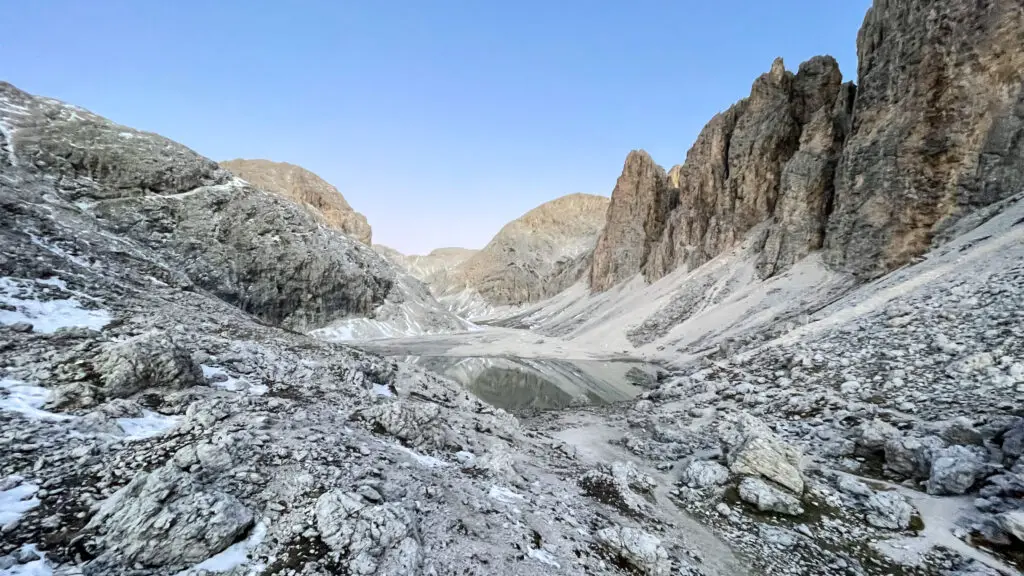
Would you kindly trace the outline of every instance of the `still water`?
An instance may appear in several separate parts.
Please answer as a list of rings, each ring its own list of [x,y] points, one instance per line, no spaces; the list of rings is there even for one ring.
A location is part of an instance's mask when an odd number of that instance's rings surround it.
[[[654,384],[658,368],[653,365],[632,361],[579,361],[501,357],[404,356],[396,359],[411,363],[460,383],[469,391],[487,403],[514,413],[531,411],[554,410],[587,405],[603,405],[628,401]]]

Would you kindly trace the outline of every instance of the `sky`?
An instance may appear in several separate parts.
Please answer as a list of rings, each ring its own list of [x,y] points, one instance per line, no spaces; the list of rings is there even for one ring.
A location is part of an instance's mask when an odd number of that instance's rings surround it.
[[[871,0],[718,0],[714,2],[675,0],[434,0],[214,1],[0,0],[5,28],[0,36],[1,78],[26,91],[70,102],[129,126],[163,134],[213,159],[263,158],[303,165],[336,186],[353,207],[368,216],[375,241],[412,254],[446,246],[481,248],[504,224],[546,201],[576,191],[610,196],[628,151],[642,147],[666,168],[681,162],[705,122],[749,93],[751,83],[780,55],[791,70],[815,54],[833,54],[847,79],[856,80],[856,35]]]

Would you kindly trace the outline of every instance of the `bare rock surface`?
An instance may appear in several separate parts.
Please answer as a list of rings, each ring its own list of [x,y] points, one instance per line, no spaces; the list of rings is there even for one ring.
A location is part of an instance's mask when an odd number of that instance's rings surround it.
[[[589,256],[604,224],[609,200],[605,197],[586,194],[570,194],[543,204],[504,226],[486,246],[459,264],[446,286],[434,290],[448,300],[458,300],[458,294],[467,289],[477,294],[491,306],[514,305],[538,301],[554,295],[569,287],[583,276],[589,263]]]
[[[235,159],[220,162],[220,166],[258,188],[284,196],[304,207],[325,224],[367,245],[371,245],[372,231],[365,216],[355,211],[336,188],[315,174],[301,167],[284,162],[276,162],[258,159]]]

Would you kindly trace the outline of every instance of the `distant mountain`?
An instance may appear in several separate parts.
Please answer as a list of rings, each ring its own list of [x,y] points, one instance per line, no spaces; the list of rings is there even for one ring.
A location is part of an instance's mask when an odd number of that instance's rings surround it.
[[[438,248],[425,255],[405,255],[394,249],[383,245],[375,244],[372,248],[406,270],[409,274],[431,286],[438,285],[447,285],[451,280],[453,272],[458,266],[477,253],[479,250],[453,247]]]
[[[327,225],[367,245],[371,244],[372,230],[364,215],[354,210],[336,188],[312,172],[301,167],[288,163],[259,159],[236,159],[219,163],[222,167],[259,188],[282,195],[305,207]]]

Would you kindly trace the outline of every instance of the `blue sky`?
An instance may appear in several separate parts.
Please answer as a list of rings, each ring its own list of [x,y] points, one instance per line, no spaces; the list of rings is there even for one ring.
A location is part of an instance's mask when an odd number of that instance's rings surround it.
[[[520,0],[208,1],[0,0],[5,25],[0,40],[1,78],[31,92],[63,99],[134,127],[161,133],[217,160],[241,157],[287,161],[309,168],[339,188],[353,206],[368,216],[377,241],[414,254],[442,246],[482,247],[503,224],[543,202],[574,191],[610,195],[629,149],[645,148],[666,168],[680,162],[707,119],[748,94],[751,82],[781,55],[791,70],[813,55],[827,53],[837,57],[847,79],[856,79],[856,34],[871,0],[681,1]]]

